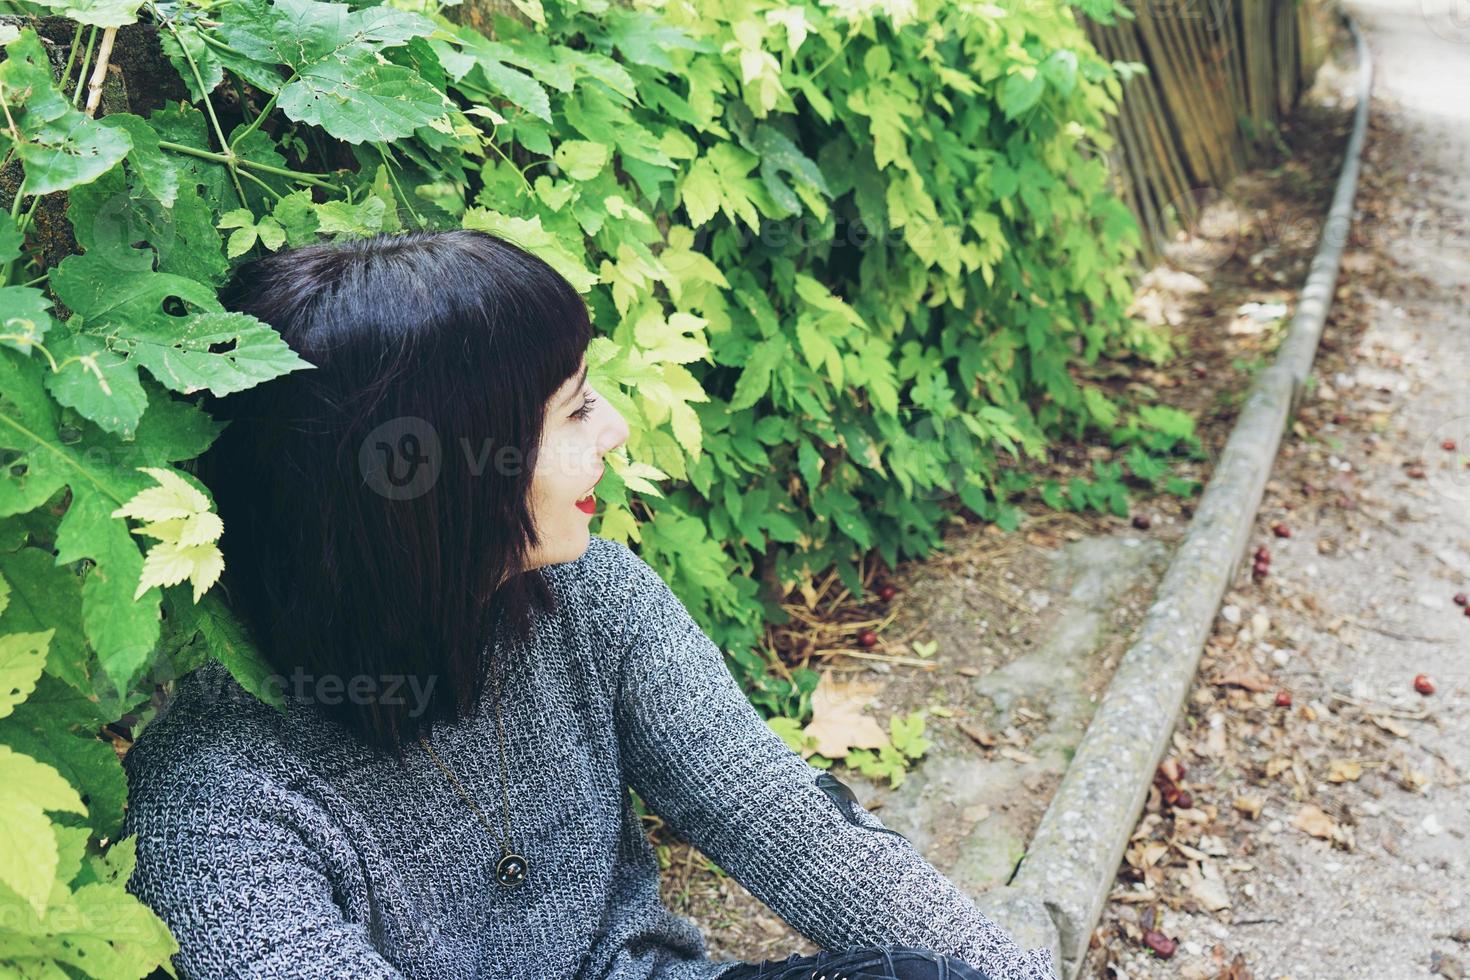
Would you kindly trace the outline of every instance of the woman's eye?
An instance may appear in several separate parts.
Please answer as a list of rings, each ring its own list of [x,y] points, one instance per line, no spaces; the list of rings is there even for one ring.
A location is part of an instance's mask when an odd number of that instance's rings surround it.
[[[589,395],[578,409],[569,417],[579,420],[584,420],[590,415],[592,407],[597,403],[595,397]]]

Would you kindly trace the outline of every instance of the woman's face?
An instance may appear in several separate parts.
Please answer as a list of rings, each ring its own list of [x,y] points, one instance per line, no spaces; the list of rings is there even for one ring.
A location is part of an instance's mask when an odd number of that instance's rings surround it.
[[[605,469],[601,458],[627,441],[629,430],[624,418],[587,383],[585,358],[580,368],[548,401],[537,463],[532,477],[532,517],[542,541],[529,557],[529,568],[577,560],[585,551],[590,541],[589,528],[596,502],[591,492]]]

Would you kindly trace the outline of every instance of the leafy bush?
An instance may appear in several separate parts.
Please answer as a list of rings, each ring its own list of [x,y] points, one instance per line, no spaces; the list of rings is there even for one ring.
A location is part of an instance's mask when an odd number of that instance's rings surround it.
[[[800,716],[815,673],[773,674],[758,642],[784,588],[834,565],[857,593],[857,557],[874,548],[890,563],[930,551],[955,500],[984,520],[1015,526],[1016,461],[1041,457],[1055,438],[1136,425],[1136,417],[1069,371],[1106,353],[1163,358],[1167,342],[1126,316],[1138,227],[1115,195],[1101,154],[1120,85],[1064,4],[961,5],[925,0],[635,4],[517,1],[522,17],[496,19],[493,39],[427,9],[300,0],[29,1],[79,25],[58,49],[20,17],[6,25],[0,76],[8,215],[0,215],[0,453],[0,776],[8,790],[0,809],[0,959],[28,975],[143,976],[174,950],[159,921],[123,891],[132,851],[117,835],[127,789],[116,757],[160,682],[213,657],[266,698],[265,668],[211,587],[221,569],[218,520],[190,465],[220,430],[189,396],[236,392],[305,366],[264,323],[222,310],[215,294],[237,261],[316,239],[422,227],[475,227],[510,237],[546,258],[584,293],[602,333],[589,353],[594,384],[630,420],[632,439],[601,485],[601,536],[636,542],[724,649],[754,702],[770,715]],[[78,109],[114,26],[152,23],[177,77],[129,77],[128,90],[185,93],[142,115],[108,94],[99,119]],[[68,257],[48,268],[57,228],[44,226],[46,196],[64,194]]]

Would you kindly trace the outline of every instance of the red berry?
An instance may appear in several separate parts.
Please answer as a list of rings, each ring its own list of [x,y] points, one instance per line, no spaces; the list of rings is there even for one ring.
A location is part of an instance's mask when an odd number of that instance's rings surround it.
[[[1292,706],[1293,702],[1292,694],[1286,690],[1279,690],[1275,697],[1275,706],[1281,708],[1288,708]]]
[[[1184,809],[1193,809],[1193,804],[1192,796],[1186,791],[1180,791],[1174,804],[1177,808]]]
[[[1143,937],[1143,941],[1160,959],[1169,959],[1177,949],[1176,941],[1155,930],[1148,930]]]
[[[1435,691],[1435,685],[1428,675],[1422,674],[1417,674],[1414,679],[1414,689],[1422,695],[1427,696],[1432,695]]]
[[[1145,514],[1137,514],[1132,519],[1132,526],[1137,529],[1146,530],[1151,527],[1151,520],[1149,516]]]
[[[1406,475],[1412,479],[1423,479],[1427,476],[1422,466],[1408,466],[1405,471]]]
[[[1346,413],[1338,412],[1332,416],[1333,423],[1340,426],[1348,423],[1349,417]]]
[[[1466,606],[1464,610],[1464,615],[1470,618],[1470,606]]]
[[[858,634],[857,639],[859,644],[866,648],[871,648],[877,644],[877,634],[871,629],[863,629]]]
[[[1456,441],[1453,439],[1445,439],[1441,444],[1441,448],[1446,451],[1455,451],[1457,447]]]
[[[1281,522],[1276,522],[1272,524],[1271,528],[1276,537],[1281,538],[1290,538],[1292,533],[1288,526]]]
[[[1271,557],[1269,550],[1266,546],[1261,545],[1254,551],[1254,557],[1257,563],[1269,562]]]
[[[898,589],[894,585],[886,583],[879,588],[878,593],[880,598],[885,601],[891,600],[898,593]]]
[[[1456,605],[1462,606],[1466,606],[1470,599],[1465,593],[1462,592],[1456,593],[1453,599]]]

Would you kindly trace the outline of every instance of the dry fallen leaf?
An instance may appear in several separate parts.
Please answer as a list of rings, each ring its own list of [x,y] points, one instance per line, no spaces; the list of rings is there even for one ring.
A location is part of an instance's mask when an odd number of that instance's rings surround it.
[[[961,722],[958,726],[962,732],[984,748],[994,748],[998,743],[998,739],[986,729],[967,723]]]
[[[845,757],[852,748],[880,748],[890,743],[888,736],[876,719],[863,712],[863,707],[878,691],[880,684],[855,680],[847,682],[837,681],[829,671],[821,674],[811,699],[813,719],[803,732],[816,739],[815,752],[832,759]]]
[[[1330,782],[1337,783],[1357,781],[1361,777],[1363,769],[1361,763],[1353,760],[1335,759],[1329,763],[1327,778]]]
[[[1234,672],[1221,677],[1211,682],[1215,686],[1236,686],[1255,692],[1264,692],[1273,690],[1275,686],[1270,678],[1262,672],[1251,670]]]
[[[1370,718],[1373,723],[1383,730],[1401,738],[1409,738],[1410,732],[1407,727],[1391,717],[1371,714]]]
[[[1234,800],[1234,808],[1252,819],[1257,819],[1263,808],[1263,802],[1260,798],[1252,796],[1241,796]]]
[[[1329,840],[1333,839],[1335,826],[1334,822],[1329,815],[1319,808],[1310,804],[1302,807],[1291,822],[1293,826],[1314,837]]]
[[[1230,907],[1231,902],[1224,881],[1212,862],[1205,861],[1191,867],[1189,890],[1190,894],[1206,911],[1215,912]]]

